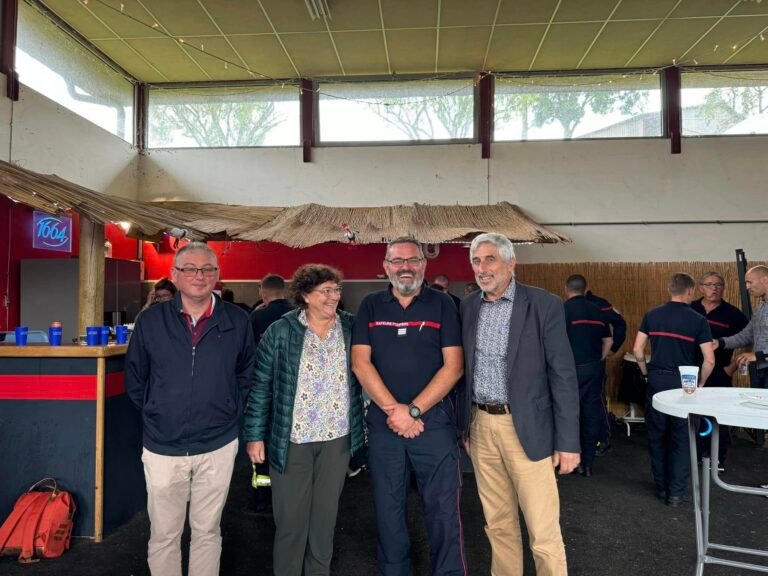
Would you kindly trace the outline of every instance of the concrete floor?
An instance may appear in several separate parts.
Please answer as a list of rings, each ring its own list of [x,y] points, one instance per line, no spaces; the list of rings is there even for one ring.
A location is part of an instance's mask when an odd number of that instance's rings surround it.
[[[665,576],[692,575],[695,561],[693,511],[692,503],[673,510],[654,498],[643,429],[635,426],[630,438],[623,427],[614,432],[613,450],[596,461],[592,479],[574,476],[560,478],[562,526],[571,576],[595,576],[621,574],[636,576]],[[11,558],[0,558],[0,575],[141,576],[149,574],[145,558],[149,527],[146,513],[141,513],[98,545],[88,540],[75,540],[70,551],[60,558],[22,567]],[[250,494],[248,465],[237,468],[222,524],[223,546],[221,575],[271,575],[271,549],[273,529],[271,519],[242,513]],[[375,551],[376,545],[369,477],[363,473],[347,482],[341,501],[332,574],[340,576],[376,575]],[[768,499],[727,493],[713,487],[711,541],[768,549]],[[466,473],[462,499],[463,518],[469,574],[490,574],[490,549],[483,529],[484,521],[472,473]],[[730,482],[754,485],[768,483],[768,451],[741,437],[732,447],[725,479]],[[430,574],[428,545],[417,494],[412,493],[409,504],[413,554],[413,575],[424,576]],[[708,565],[705,576],[734,576],[746,573],[739,569]],[[526,559],[525,575],[536,574],[529,553]]]

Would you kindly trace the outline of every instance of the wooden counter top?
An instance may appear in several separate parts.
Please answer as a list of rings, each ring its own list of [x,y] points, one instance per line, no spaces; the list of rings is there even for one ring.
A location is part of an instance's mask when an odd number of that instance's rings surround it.
[[[42,357],[71,358],[96,358],[117,356],[124,355],[127,350],[127,344],[113,344],[105,346],[79,346],[73,345],[51,346],[48,344],[30,344],[26,346],[17,346],[14,344],[0,344],[0,358],[11,358],[15,357],[20,358]]]

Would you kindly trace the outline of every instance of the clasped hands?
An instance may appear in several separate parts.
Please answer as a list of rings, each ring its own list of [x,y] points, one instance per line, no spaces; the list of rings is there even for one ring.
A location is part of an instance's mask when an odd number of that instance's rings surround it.
[[[382,410],[388,415],[387,424],[391,430],[400,436],[409,439],[417,438],[424,430],[424,422],[420,419],[415,419],[410,415],[408,405],[400,403],[394,403],[381,406]]]

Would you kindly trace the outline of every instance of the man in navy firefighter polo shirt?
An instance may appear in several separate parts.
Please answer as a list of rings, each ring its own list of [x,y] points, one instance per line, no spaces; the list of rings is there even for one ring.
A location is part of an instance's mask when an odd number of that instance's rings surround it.
[[[607,317],[603,311],[585,298],[586,280],[582,275],[574,274],[567,279],[565,288],[567,297],[564,307],[567,333],[573,352],[579,386],[581,463],[578,472],[587,477],[592,477],[592,466],[603,421],[603,383],[605,375],[605,359],[610,352],[613,341]]]
[[[461,478],[454,406],[449,394],[463,373],[463,355],[458,311],[448,295],[424,286],[426,263],[420,244],[414,238],[402,237],[389,242],[383,266],[391,283],[387,289],[368,295],[360,305],[353,334],[352,369],[373,401],[367,417],[369,436],[369,461],[377,520],[379,573],[384,576],[410,576],[410,543],[406,521],[406,503],[411,471],[415,475],[424,508],[430,542],[433,576],[467,575],[459,509]]]
[[[685,419],[663,414],[652,406],[652,397],[656,393],[681,387],[679,367],[697,365],[699,350],[703,358],[699,380],[699,387],[705,384],[715,365],[715,360],[710,328],[705,318],[690,307],[696,283],[690,275],[683,273],[675,273],[668,282],[669,302],[646,313],[643,319],[635,340],[633,351],[641,373],[647,377],[645,417],[649,450],[657,497],[672,507],[681,506],[687,490],[690,473],[690,459],[687,423]],[[645,347],[650,340],[651,360],[646,366]]]

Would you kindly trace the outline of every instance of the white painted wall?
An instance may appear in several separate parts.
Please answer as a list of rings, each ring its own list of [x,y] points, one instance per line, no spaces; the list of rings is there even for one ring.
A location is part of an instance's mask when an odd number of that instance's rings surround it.
[[[667,140],[616,140],[536,142],[493,144],[491,161],[481,160],[479,145],[443,145],[318,148],[312,163],[302,163],[300,149],[156,150],[141,158],[139,185],[142,200],[177,199],[257,205],[294,205],[312,202],[338,206],[370,206],[418,202],[432,204],[480,204],[505,200],[520,206],[535,219],[544,223],[568,223],[729,220],[768,220],[766,181],[768,174],[768,137],[724,137],[684,140],[682,155],[670,155]],[[735,248],[744,248],[751,259],[766,259],[768,226],[767,224],[562,226],[552,227],[575,241],[563,246],[520,246],[517,253],[521,262],[732,260]]]
[[[0,157],[7,159],[8,141],[4,131],[9,130],[12,122],[12,134],[10,138],[10,160],[25,168],[45,174],[54,174],[98,192],[134,199],[138,196],[137,180],[138,154],[133,146],[25,86],[20,86],[20,101],[12,103],[6,98],[1,98]],[[5,121],[4,109],[12,104],[12,120]]]

